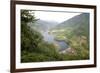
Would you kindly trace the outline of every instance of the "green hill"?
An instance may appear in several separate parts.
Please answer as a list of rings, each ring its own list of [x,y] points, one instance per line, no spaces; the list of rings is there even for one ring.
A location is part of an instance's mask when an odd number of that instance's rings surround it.
[[[62,29],[71,30],[76,34],[77,34],[81,33],[82,34],[81,32],[86,33],[83,35],[88,35],[89,29],[89,14],[87,13],[83,13],[74,17],[59,24],[53,29],[57,29],[55,30],[59,29],[57,30]]]
[[[29,22],[29,26],[33,29],[37,29],[36,30],[38,29],[38,31],[46,31],[51,28],[52,28],[57,24],[59,23],[52,21],[47,21],[39,19],[37,20],[33,23],[34,22],[30,23]]]
[[[73,47],[74,51],[75,49],[77,54],[75,55],[79,55],[78,58],[80,55],[80,58],[84,58],[85,59],[89,58],[89,14],[87,13],[83,13],[81,14],[76,16],[71,18],[71,19],[65,21],[57,25],[55,28],[51,29],[51,33],[54,35],[56,40],[65,40],[70,46],[72,49]]]

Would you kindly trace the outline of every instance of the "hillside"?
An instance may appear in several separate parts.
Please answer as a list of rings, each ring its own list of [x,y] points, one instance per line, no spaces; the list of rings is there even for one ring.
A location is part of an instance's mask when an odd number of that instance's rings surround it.
[[[40,31],[45,31],[56,26],[58,23],[53,21],[47,21],[39,19],[40,20],[35,21],[35,23],[31,23],[28,25],[32,28],[37,30],[38,29]]]
[[[87,13],[83,13],[81,14],[76,16],[71,18],[71,19],[65,21],[57,25],[55,28],[51,29],[51,33],[54,35],[56,40],[64,40],[69,44],[70,48],[74,49],[76,51],[76,55],[80,55],[78,56],[85,58],[89,58],[89,14]]]
[[[89,23],[89,14],[87,13],[82,13],[82,14],[75,16],[67,20],[66,20],[58,25],[57,27],[66,27],[64,26],[70,27],[78,25],[85,23],[85,24],[88,23]]]
[[[71,35],[71,33],[77,35],[83,35],[88,37],[89,31],[89,14],[87,13],[83,13],[74,17],[59,24],[51,30],[54,31],[55,29],[55,31],[59,30],[58,33],[60,30],[64,30],[60,33],[67,32],[66,34],[70,35],[69,34]]]

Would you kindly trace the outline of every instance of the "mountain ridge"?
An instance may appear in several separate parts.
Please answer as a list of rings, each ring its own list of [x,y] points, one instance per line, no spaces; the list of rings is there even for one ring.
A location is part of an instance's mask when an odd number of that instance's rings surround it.
[[[89,15],[88,13],[82,13],[82,14],[75,16],[69,19],[62,22],[55,27],[63,27],[61,26],[66,27],[72,26],[76,24],[76,25],[80,23],[80,22],[83,23],[84,23],[85,20],[88,24],[89,22],[88,23]],[[82,20],[83,18],[83,22]],[[74,22],[74,23],[73,24],[73,22]],[[65,26],[65,24],[66,24],[66,25]]]

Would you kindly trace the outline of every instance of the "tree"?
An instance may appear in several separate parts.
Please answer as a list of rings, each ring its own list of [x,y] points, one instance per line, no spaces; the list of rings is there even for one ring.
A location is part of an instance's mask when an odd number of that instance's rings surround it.
[[[33,28],[34,29],[30,28],[31,27],[27,24],[32,22],[32,25],[35,25],[35,21],[38,19],[35,19],[34,14],[32,11],[28,10],[21,10],[21,62],[35,62],[50,61],[56,61],[63,60],[63,58],[55,48],[56,48],[54,44],[49,44],[51,43],[46,42],[43,40],[43,36],[40,34],[42,33],[40,33]]]
[[[28,10],[21,10],[21,22],[25,22],[26,23],[34,21],[35,19],[34,15],[31,14],[32,11]]]

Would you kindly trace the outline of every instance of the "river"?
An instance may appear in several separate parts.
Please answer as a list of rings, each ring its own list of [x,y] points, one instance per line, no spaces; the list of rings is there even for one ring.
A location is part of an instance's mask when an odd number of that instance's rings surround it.
[[[54,35],[53,35],[47,32],[50,32],[48,31],[44,31],[46,32],[42,32],[43,38],[44,36],[44,41],[47,41],[49,43],[54,43],[58,45],[59,46],[58,50],[60,51],[64,51],[65,50],[69,47],[67,43],[63,40],[58,41],[53,38],[55,38]]]

